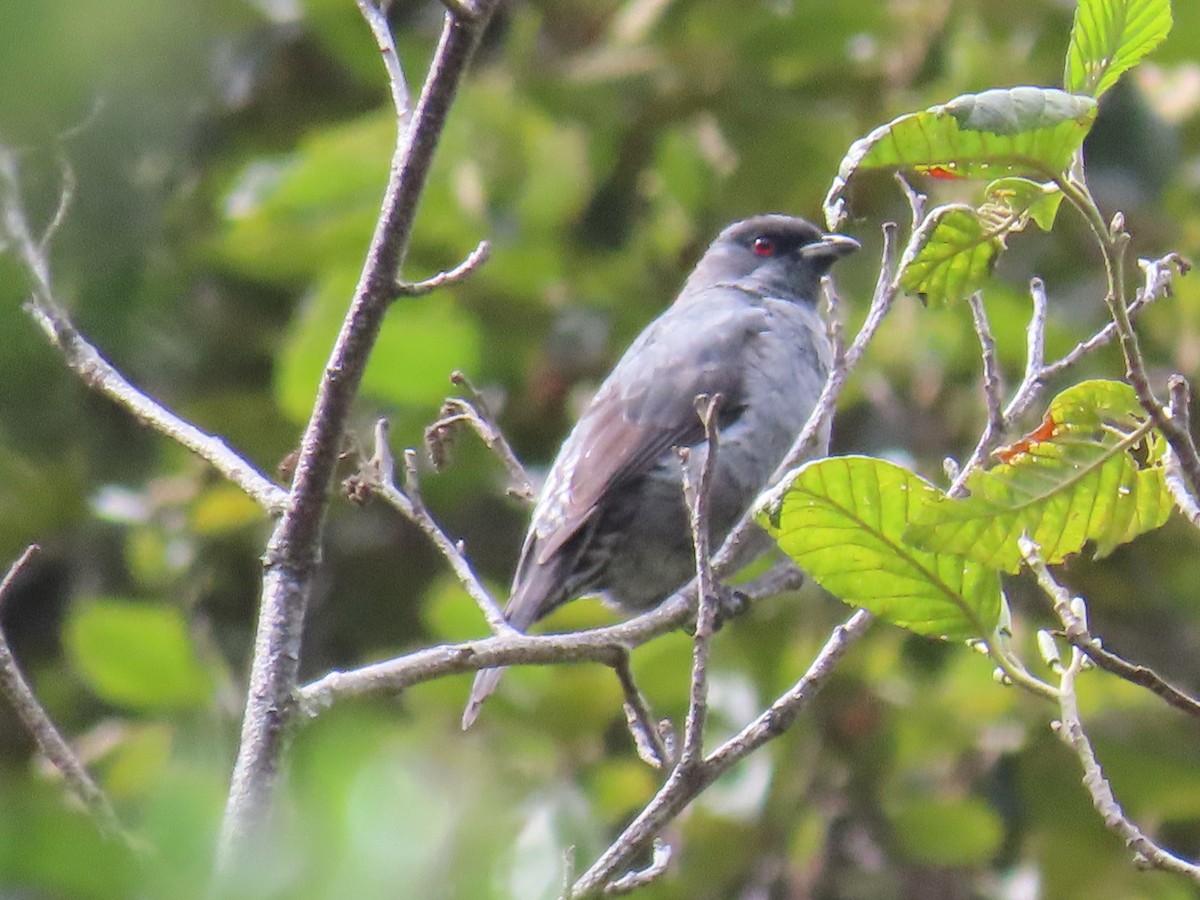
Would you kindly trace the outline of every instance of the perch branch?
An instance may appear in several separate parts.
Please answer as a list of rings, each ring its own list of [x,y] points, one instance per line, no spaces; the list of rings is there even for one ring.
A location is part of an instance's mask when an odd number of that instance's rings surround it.
[[[115,837],[133,849],[134,844],[128,833],[124,831],[107,796],[92,778],[39,702],[17,664],[4,631],[0,627],[0,690],[8,697],[24,727],[33,739],[39,751],[62,775],[65,785],[106,835]],[[10,567],[0,583],[0,610],[15,582],[39,548],[31,544]]]
[[[709,545],[709,494],[719,448],[717,416],[722,400],[721,394],[710,396],[702,395],[695,398],[697,412],[703,424],[706,438],[706,450],[698,476],[692,471],[689,448],[680,448],[684,495],[690,511],[690,522],[696,562],[698,600],[688,709],[685,722],[684,739],[678,766],[690,770],[698,765],[703,753],[703,734],[707,710],[708,688],[708,662],[712,639],[716,629],[720,587],[713,575]]]
[[[313,412],[302,437],[289,503],[270,538],[265,556],[261,606],[240,741],[218,845],[217,870],[222,876],[249,860],[268,826],[288,730],[294,715],[303,622],[320,553],[320,538],[341,441],[370,354],[391,301],[409,243],[418,201],[427,179],[436,146],[461,81],[497,0],[480,0],[477,4],[448,14],[414,114],[400,125],[381,211],[359,282],[321,380]]]

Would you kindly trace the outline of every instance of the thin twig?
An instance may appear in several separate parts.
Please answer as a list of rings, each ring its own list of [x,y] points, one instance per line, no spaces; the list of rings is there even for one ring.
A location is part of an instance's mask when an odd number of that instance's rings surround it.
[[[39,702],[16,662],[4,630],[0,627],[0,689],[9,699],[26,730],[34,740],[40,753],[61,773],[65,785],[105,834],[116,838],[132,849],[136,845],[121,825],[108,797],[92,778]],[[0,583],[0,611],[13,585],[39,548],[30,544],[10,567]]]
[[[73,202],[77,184],[74,168],[66,157],[60,154],[59,158],[60,176],[59,199],[54,213],[50,221],[45,228],[37,244],[37,249],[40,255],[47,257],[54,238],[61,227]]]
[[[1070,644],[1093,660],[1097,666],[1129,682],[1147,689],[1173,707],[1194,717],[1200,718],[1200,702],[1173,686],[1151,669],[1141,665],[1132,664],[1103,647],[1100,640],[1092,635],[1085,620],[1075,611],[1070,593],[1054,578],[1035,544],[1027,538],[1022,538],[1020,546],[1026,564],[1036,577],[1042,589],[1050,599],[1053,609],[1063,626],[1064,636]]]
[[[1073,648],[1071,662],[1063,670],[1060,682],[1061,720],[1055,730],[1064,743],[1075,753],[1083,770],[1083,783],[1106,827],[1118,835],[1135,854],[1135,863],[1144,868],[1155,868],[1186,876],[1196,883],[1200,883],[1200,867],[1188,862],[1164,849],[1142,832],[1140,828],[1126,816],[1117,800],[1096,756],[1079,716],[1075,687],[1085,656],[1079,648]]]
[[[618,873],[628,869],[631,862],[644,847],[698,795],[730,768],[767,742],[787,730],[828,679],[841,657],[865,632],[873,617],[865,610],[858,610],[842,625],[837,627],[802,678],[744,729],[709,754],[696,769],[688,772],[677,766],[661,789],[623,833],[575,883],[571,896],[581,898],[596,896],[604,891]]]
[[[394,108],[399,122],[406,125],[410,115],[410,94],[396,45],[387,19],[386,2],[377,4],[374,0],[355,0],[377,43],[386,70]]]
[[[652,843],[652,856],[650,865],[644,869],[630,872],[608,884],[604,889],[605,896],[618,896],[630,893],[650,884],[664,874],[671,861],[672,855],[672,847],[656,837]]]
[[[690,522],[696,562],[698,603],[695,633],[693,639],[693,660],[683,745],[678,766],[684,769],[692,769],[700,762],[703,752],[703,735],[707,711],[708,689],[708,660],[720,601],[718,584],[713,574],[709,546],[709,518],[708,507],[712,479],[719,450],[717,415],[723,399],[719,393],[711,396],[702,395],[695,398],[698,413],[703,424],[706,438],[706,448],[698,478],[692,470],[689,447],[680,449],[684,496],[690,511]]]
[[[428,294],[440,288],[459,283],[469,276],[490,257],[490,243],[484,240],[458,265],[419,282],[413,283],[398,281],[396,285],[396,297],[416,297]]]
[[[46,250],[49,239],[65,211],[72,189],[70,181],[64,185],[58,209],[51,224],[40,237],[35,238],[21,203],[18,167],[12,152],[0,146],[0,219],[28,276],[32,297],[26,309],[48,339],[60,352],[67,366],[79,376],[86,385],[111,399],[145,425],[175,441],[208,462],[272,515],[281,512],[287,501],[287,493],[229,447],[222,439],[206,433],[178,416],[134,386],[76,330],[55,299]]]
[[[369,490],[412,522],[426,535],[450,565],[459,581],[483,613],[492,632],[496,634],[512,634],[517,632],[505,619],[496,601],[478,578],[458,543],[448,536],[428,510],[421,495],[415,453],[410,450],[405,452],[405,476],[403,489],[396,487],[392,474],[395,468],[388,441],[388,422],[382,418],[377,421],[375,431],[375,445],[371,459],[359,474]]]
[[[824,308],[827,333],[833,351],[832,355],[836,365],[841,359],[845,352],[845,339],[844,335],[845,327],[841,307],[841,300],[833,276],[828,274],[822,278],[821,284],[824,301]]]
[[[462,372],[456,371],[451,376],[451,382],[464,389],[468,396],[464,398],[447,398],[436,421],[426,428],[425,439],[427,450],[436,468],[440,468],[445,464],[447,455],[446,446],[456,426],[465,425],[471,428],[485,444],[503,463],[510,477],[509,494],[529,502],[535,495],[531,480],[492,415],[482,395]]]
[[[627,726],[633,738],[639,758],[655,769],[664,769],[675,762],[674,736],[668,719],[656,724],[645,699],[638,688],[632,672],[629,652],[622,647],[615,657],[613,668],[622,687]]]
[[[470,0],[442,0],[443,4],[451,15],[462,22],[477,22],[484,14],[484,4]]]

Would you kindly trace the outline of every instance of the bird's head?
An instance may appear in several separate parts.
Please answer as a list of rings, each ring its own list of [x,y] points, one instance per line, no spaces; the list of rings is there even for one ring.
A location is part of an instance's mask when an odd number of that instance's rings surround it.
[[[859,248],[859,243],[852,238],[838,234],[827,234],[805,219],[775,214],[758,216],[735,223],[724,229],[703,256],[688,281],[687,288],[697,290],[717,284],[735,285],[786,299],[815,301],[821,279],[837,259]]]

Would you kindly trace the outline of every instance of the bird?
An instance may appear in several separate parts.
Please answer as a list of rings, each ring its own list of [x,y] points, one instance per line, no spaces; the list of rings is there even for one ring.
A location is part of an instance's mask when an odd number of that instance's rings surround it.
[[[826,233],[803,218],[767,213],[736,222],[723,229],[697,263],[674,302],[636,338],[594,394],[551,465],[533,511],[503,615],[510,625],[522,632],[569,600],[592,593],[629,615],[654,608],[695,576],[695,560],[679,448],[689,448],[688,463],[698,473],[708,451],[696,403],[698,395],[721,395],[716,425],[720,445],[708,493],[710,542],[717,547],[771,478],[814,408],[832,364],[832,346],[818,306],[821,281],[835,261],[860,247],[852,237]],[[484,700],[494,692],[504,668],[479,669],[461,722],[464,731],[474,723]],[[827,426],[812,455],[826,455],[829,436]]]

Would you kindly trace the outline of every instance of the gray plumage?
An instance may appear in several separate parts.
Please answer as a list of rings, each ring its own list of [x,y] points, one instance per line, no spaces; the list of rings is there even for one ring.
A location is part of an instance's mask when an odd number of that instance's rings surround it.
[[[641,333],[604,381],[559,452],[537,501],[504,613],[510,624],[522,631],[568,600],[593,592],[628,613],[653,608],[694,576],[694,556],[677,447],[693,447],[691,466],[699,467],[706,453],[702,426],[693,401],[698,394],[723,395],[718,419],[720,447],[709,496],[711,541],[718,546],[771,476],[809,416],[829,370],[832,355],[825,324],[816,309],[820,280],[836,259],[859,247],[852,238],[825,234],[803,219],[768,214],[729,225],[706,251],[673,304]],[[463,718],[463,729],[472,725],[484,700],[495,690],[503,668],[478,671]],[[817,451],[826,452],[827,433]]]

